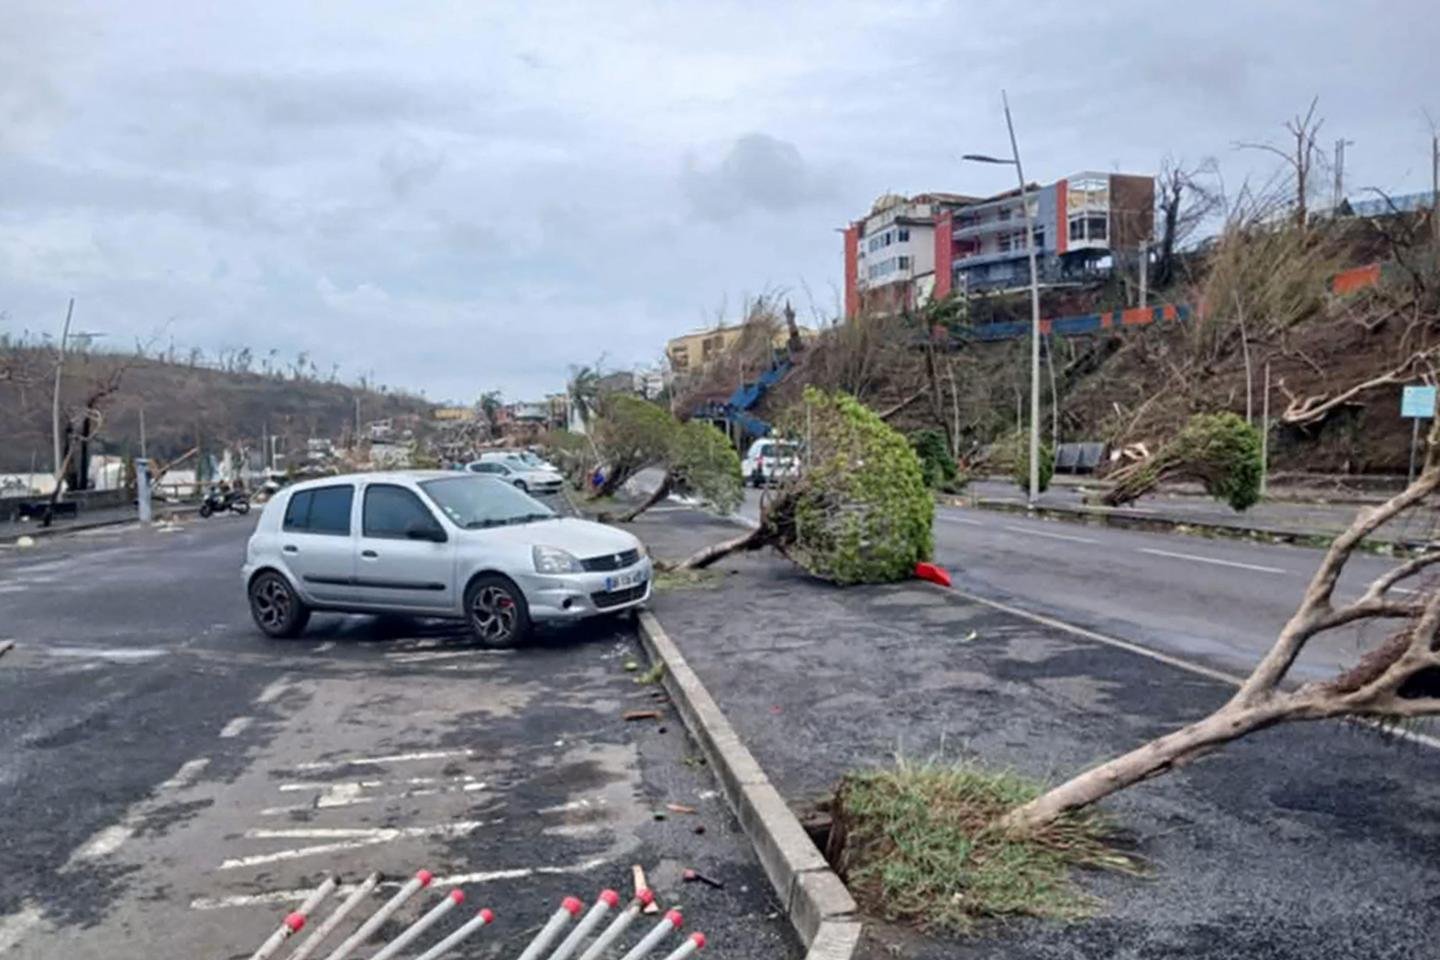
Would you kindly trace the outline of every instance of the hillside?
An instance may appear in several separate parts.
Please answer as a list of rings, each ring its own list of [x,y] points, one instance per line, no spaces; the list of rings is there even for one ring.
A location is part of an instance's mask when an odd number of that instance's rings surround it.
[[[370,390],[316,379],[221,370],[122,354],[90,352],[67,357],[62,393],[62,408],[77,414],[98,388],[115,381],[118,389],[102,403],[99,452],[134,454],[139,450],[140,412],[143,407],[148,453],[161,461],[180,455],[202,438],[207,447],[238,443],[258,451],[263,430],[281,438],[281,449],[296,451],[312,436],[339,438],[353,430],[358,396],[362,421],[408,414],[427,415],[431,405],[417,396]],[[41,471],[47,468],[51,459],[51,402],[53,353],[41,347],[8,347],[0,357],[0,472],[28,470],[33,456]]]

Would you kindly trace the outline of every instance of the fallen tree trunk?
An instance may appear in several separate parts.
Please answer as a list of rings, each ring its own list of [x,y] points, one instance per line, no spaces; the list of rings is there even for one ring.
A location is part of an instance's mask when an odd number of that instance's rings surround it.
[[[1280,422],[1289,425],[1301,425],[1323,420],[1333,409],[1353,401],[1361,393],[1381,387],[1403,383],[1410,379],[1412,369],[1418,364],[1435,358],[1437,351],[1432,349],[1415,353],[1403,363],[1389,371],[1354,385],[1333,396],[1321,395],[1293,399],[1281,415]]]
[[[759,527],[741,536],[702,548],[679,564],[675,569],[690,570],[703,569],[735,552],[759,549],[769,541],[769,531],[766,524],[762,523]]]
[[[626,523],[634,521],[639,515],[664,500],[670,493],[674,485],[674,473],[668,470],[657,487],[646,500],[629,512],[620,517],[617,522]]]

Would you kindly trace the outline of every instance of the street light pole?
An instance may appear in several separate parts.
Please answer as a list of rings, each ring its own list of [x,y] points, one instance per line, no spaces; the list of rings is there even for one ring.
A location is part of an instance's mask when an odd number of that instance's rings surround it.
[[[1040,392],[1040,345],[1041,327],[1037,259],[1034,243],[1034,226],[1007,94],[1002,89],[1002,99],[1020,191],[1020,197],[1024,217],[1026,246],[1029,267],[1032,323],[1031,337],[1029,473],[1028,504],[1033,507],[1039,497],[1040,453],[1039,400]]]
[[[62,462],[62,448],[60,428],[60,408],[62,373],[68,334],[73,313],[74,297],[69,299],[67,312],[59,342],[52,402],[52,421],[53,463],[58,485]]]

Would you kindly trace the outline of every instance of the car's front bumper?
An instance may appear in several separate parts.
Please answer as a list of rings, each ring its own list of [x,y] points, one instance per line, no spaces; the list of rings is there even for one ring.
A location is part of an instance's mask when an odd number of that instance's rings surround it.
[[[517,580],[525,594],[531,618],[538,621],[567,621],[630,609],[649,600],[653,584],[653,564],[647,557],[626,568],[615,571],[551,575],[534,573],[520,576]],[[632,583],[621,583],[625,580],[639,580]]]

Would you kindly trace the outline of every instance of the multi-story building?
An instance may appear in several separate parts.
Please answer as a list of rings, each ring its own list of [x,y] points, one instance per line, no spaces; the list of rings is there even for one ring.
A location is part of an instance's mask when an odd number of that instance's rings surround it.
[[[675,376],[682,378],[703,369],[705,365],[719,358],[739,339],[743,327],[736,325],[718,327],[686,334],[673,338],[667,342],[666,353],[670,369]]]
[[[955,292],[984,292],[1021,287],[1029,281],[1022,200],[1018,189],[980,200],[951,194],[924,194],[911,199],[883,196],[866,219],[852,224],[845,237],[846,315],[897,312]],[[1043,283],[1051,285],[1088,280],[1103,274],[1114,264],[1116,254],[1134,252],[1153,234],[1154,178],[1146,176],[1084,172],[1047,185],[1029,187],[1026,196],[1034,222],[1038,274]]]

